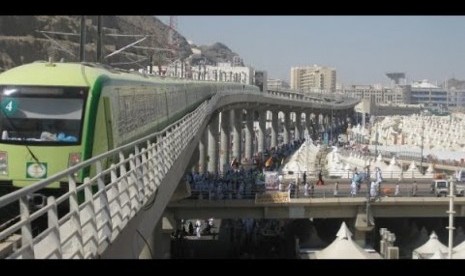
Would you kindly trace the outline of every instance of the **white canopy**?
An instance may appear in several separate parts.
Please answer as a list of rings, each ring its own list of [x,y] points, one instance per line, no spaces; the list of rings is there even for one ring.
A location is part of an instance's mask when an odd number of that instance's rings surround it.
[[[465,259],[465,250],[461,250],[463,251],[459,251],[454,253],[453,252],[452,259]]]
[[[465,252],[465,241],[463,241],[463,242],[453,248],[454,251],[457,252]]]
[[[403,177],[406,178],[419,178],[423,177],[423,176],[420,171],[417,167],[417,166],[414,160],[413,159],[409,166],[408,170],[403,173]]]
[[[441,251],[439,249],[437,249],[430,259],[445,259],[443,252],[442,254]]]
[[[412,259],[418,259],[431,258],[435,252],[439,250],[442,254],[447,254],[448,250],[448,247],[443,244],[439,241],[437,236],[434,230],[430,236],[430,238],[426,243],[419,247],[415,249],[412,253]]]
[[[371,254],[367,252],[357,244],[351,238],[352,234],[344,222],[343,222],[339,230],[336,235],[336,239],[327,247],[322,250],[315,253],[316,259],[364,259],[381,258],[379,254]]]

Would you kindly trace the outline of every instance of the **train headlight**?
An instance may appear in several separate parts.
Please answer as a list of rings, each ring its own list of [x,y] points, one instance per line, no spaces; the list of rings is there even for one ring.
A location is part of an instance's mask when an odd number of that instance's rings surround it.
[[[68,161],[68,167],[71,167],[77,164],[81,161],[81,154],[79,153],[70,153]]]
[[[77,164],[81,161],[81,153],[70,153],[68,161],[68,167],[71,167]],[[78,173],[77,172],[73,175],[77,177]]]
[[[7,152],[0,152],[0,175],[8,175],[8,159]]]

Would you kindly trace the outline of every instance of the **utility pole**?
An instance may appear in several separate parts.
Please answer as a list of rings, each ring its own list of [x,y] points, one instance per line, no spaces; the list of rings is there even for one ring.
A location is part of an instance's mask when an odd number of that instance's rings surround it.
[[[330,133],[330,142],[328,143],[332,144],[333,138],[333,128],[334,124],[333,119],[334,121],[333,113],[333,109],[331,106],[331,118]]]
[[[449,226],[445,227],[449,230],[449,238],[448,251],[448,259],[452,259],[452,248],[454,244],[454,228],[455,230],[454,223],[454,213],[455,215],[454,206],[454,182],[453,177],[450,177],[449,180],[449,209],[446,213],[450,214],[449,215]]]
[[[97,42],[97,61],[98,63],[102,63],[103,60],[102,55],[102,40],[103,36],[102,31],[102,16],[98,16],[97,19],[97,35],[98,33]]]
[[[450,191],[449,196],[449,209],[447,212],[449,215],[449,223],[448,227],[445,227],[449,230],[448,245],[448,259],[452,259],[453,239],[453,232],[455,228],[454,225],[454,219],[453,217],[455,213],[454,208],[454,184],[453,177],[450,177],[449,182],[449,187]]]
[[[377,147],[378,145],[378,126],[375,121],[375,158],[377,157],[378,153]]]
[[[421,153],[420,166],[420,170],[422,171],[420,171],[423,175],[423,158],[424,142],[424,127],[425,129],[423,118],[421,115],[420,117],[422,121],[422,125],[421,142]]]
[[[377,107],[375,106],[374,118],[373,121],[375,128],[375,158],[377,158],[378,152],[377,148],[378,146],[378,125],[376,121],[377,114],[376,109],[377,111]]]
[[[86,22],[85,16],[81,16],[81,24],[80,29],[81,27],[80,38],[80,62],[85,62],[85,53],[86,35],[86,29],[85,20]]]
[[[370,165],[366,166],[366,172],[367,190],[366,208],[367,222],[367,224],[370,224],[369,218],[370,206],[370,192],[371,184],[370,169]]]

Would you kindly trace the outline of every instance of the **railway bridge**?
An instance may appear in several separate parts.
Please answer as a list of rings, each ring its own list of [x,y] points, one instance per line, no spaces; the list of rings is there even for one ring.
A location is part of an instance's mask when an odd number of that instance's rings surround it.
[[[174,217],[193,214],[196,210],[214,210],[217,217],[239,216],[249,214],[254,217],[283,218],[330,216],[354,217],[367,220],[370,216],[362,211],[368,200],[364,197],[341,199],[329,198],[307,199],[291,199],[289,203],[266,205],[251,200],[201,203],[185,200],[191,193],[184,179],[185,172],[194,168],[200,172],[221,173],[235,160],[244,164],[249,164],[268,149],[300,139],[306,135],[330,139],[343,131],[354,117],[354,107],[359,101],[336,94],[300,93],[288,90],[269,90],[261,93],[246,93],[242,91],[221,91],[184,117],[160,131],[82,162],[62,172],[0,198],[0,208],[16,205],[20,219],[0,232],[0,240],[5,240],[13,234],[20,234],[20,240],[12,246],[6,258],[162,258],[174,226]],[[419,214],[428,215],[427,209],[431,211],[430,215],[441,214],[446,204],[445,199],[422,199],[406,197],[401,199],[393,199],[374,204],[372,215],[391,216],[406,214]],[[52,183],[67,178],[70,191],[56,198],[50,197],[38,208],[31,209],[29,203],[30,197]],[[76,183],[73,176],[77,171],[89,168],[96,170],[95,176],[85,179],[84,183]],[[43,219],[47,226],[38,233],[33,232],[34,221]],[[101,161],[110,157],[115,161],[109,168],[104,168]],[[464,216],[463,202],[459,200],[457,215]],[[65,214],[57,212],[62,204],[69,207]],[[394,208],[400,204],[403,208]]]

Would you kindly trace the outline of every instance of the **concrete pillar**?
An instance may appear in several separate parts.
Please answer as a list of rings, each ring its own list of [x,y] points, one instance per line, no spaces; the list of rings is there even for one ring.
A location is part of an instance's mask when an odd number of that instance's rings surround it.
[[[302,138],[302,129],[301,120],[302,114],[299,110],[298,112],[295,112],[296,116],[295,133],[295,135],[294,140],[298,140]]]
[[[218,133],[219,115],[216,111],[212,116],[208,127],[208,172],[213,173],[217,173],[217,169],[218,165],[217,163],[218,157]]]
[[[271,131],[271,148],[276,148],[278,145],[278,116],[279,110],[274,110],[270,111],[272,112]]]
[[[312,133],[311,120],[311,114],[310,112],[306,112],[305,129],[309,136],[312,137]]]
[[[192,172],[196,171],[197,173],[198,169],[199,152],[199,148],[198,145],[192,154],[192,155],[189,161],[189,164],[186,170],[186,174],[188,172]]]
[[[140,235],[141,243],[145,243],[144,246],[139,256],[139,259],[171,259],[171,233],[175,231],[177,226],[173,216],[171,213],[165,213],[155,227],[152,233],[152,238],[146,237],[144,241]],[[146,241],[150,243],[149,247]]]
[[[268,110],[266,112],[266,129],[265,144],[265,148],[267,149],[271,148],[271,133],[272,115],[273,117],[272,111]]]
[[[334,115],[330,114],[328,116],[328,123],[329,127],[328,132],[329,141],[332,141],[334,134],[334,125],[335,127],[333,116]]]
[[[201,135],[200,139],[199,140],[199,146],[198,144],[199,150],[199,173],[203,173],[202,174],[206,172],[206,166],[207,162],[206,158],[207,156],[206,151],[208,146],[207,141],[207,131],[204,131]]]
[[[233,150],[232,157],[237,159],[239,163],[240,161],[241,163],[242,156],[241,151],[242,141],[241,137],[242,131],[242,109],[233,109],[231,112],[231,116],[233,120]]]
[[[253,129],[253,125],[254,117],[253,110],[249,109],[250,110],[247,110],[246,120],[245,137],[245,156],[244,156],[247,161],[247,163],[251,163],[252,162],[253,148],[253,136],[254,134]]]
[[[291,111],[288,110],[284,111],[284,119],[283,136],[283,142],[284,144],[288,144],[290,141],[289,137],[290,135],[289,131],[290,129],[290,112]]]
[[[230,112],[231,111],[227,110],[221,112],[221,127],[220,140],[219,163],[219,170],[222,172],[226,172],[229,167],[229,162],[230,158],[229,155],[230,141],[229,143],[230,137]]]
[[[370,211],[367,215],[367,210],[363,210],[368,207],[360,207],[360,208],[356,216],[354,225],[355,231],[353,240],[359,245],[364,248],[366,244],[366,239],[367,233],[372,231],[374,229],[375,225],[374,219],[371,212]]]
[[[336,137],[343,132],[344,124],[343,126],[342,114],[338,114],[338,115],[335,120],[336,120],[336,124],[335,133]]]
[[[324,131],[324,126],[322,120],[323,122],[323,115],[320,113],[318,113],[316,119],[317,125],[316,130],[317,128],[317,134],[319,139],[323,139],[323,137],[321,136]]]
[[[266,125],[266,110],[260,110],[259,113],[259,123],[258,142],[258,152],[263,153],[264,153],[265,149],[265,145]]]
[[[330,138],[330,115],[325,114],[324,117],[324,123],[325,133],[327,133],[328,137],[328,142]]]
[[[354,238],[354,240],[359,246],[364,247],[365,247],[366,243],[366,231],[362,231],[355,229]]]

